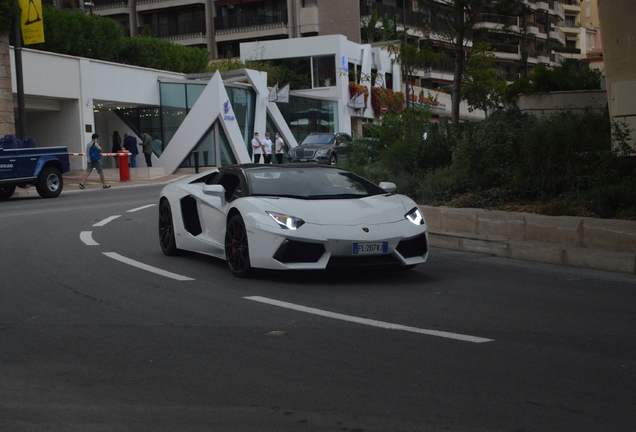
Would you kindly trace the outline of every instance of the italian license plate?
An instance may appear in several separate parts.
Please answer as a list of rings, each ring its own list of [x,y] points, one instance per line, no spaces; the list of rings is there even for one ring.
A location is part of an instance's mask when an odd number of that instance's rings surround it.
[[[306,159],[300,159],[300,161],[305,162],[308,160]]]
[[[353,255],[376,254],[388,254],[388,242],[378,242],[376,243],[353,243]]]

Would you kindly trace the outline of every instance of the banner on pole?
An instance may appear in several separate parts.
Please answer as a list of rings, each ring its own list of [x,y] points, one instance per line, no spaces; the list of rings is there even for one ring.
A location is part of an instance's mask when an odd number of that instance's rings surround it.
[[[23,43],[25,45],[40,43],[44,43],[44,31],[42,15],[42,5],[41,0],[19,0],[20,12],[20,20]]]

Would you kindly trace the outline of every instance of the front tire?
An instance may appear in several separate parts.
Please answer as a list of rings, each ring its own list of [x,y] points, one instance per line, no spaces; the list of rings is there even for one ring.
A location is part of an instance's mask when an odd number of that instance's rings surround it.
[[[0,200],[4,200],[8,199],[14,194],[16,187],[15,185],[0,185]]]
[[[243,220],[240,215],[234,215],[229,221],[227,225],[225,239],[225,253],[227,262],[230,269],[234,276],[241,278],[248,278],[252,273],[252,269],[249,257],[249,248],[246,228]]]
[[[57,168],[48,166],[42,169],[37,180],[36,189],[39,195],[43,198],[54,198],[59,196],[63,188],[63,178],[60,172]]]
[[[159,218],[159,225],[158,223],[160,245],[162,250],[165,255],[172,256],[178,255],[179,251],[176,245],[176,240],[174,231],[174,227],[171,209],[169,202],[165,200],[160,203]]]

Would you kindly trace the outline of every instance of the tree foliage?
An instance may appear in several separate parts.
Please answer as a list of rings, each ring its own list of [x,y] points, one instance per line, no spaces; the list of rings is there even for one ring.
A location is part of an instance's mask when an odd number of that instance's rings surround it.
[[[483,110],[487,117],[489,109],[497,107],[505,101],[505,96],[507,88],[507,84],[500,71],[495,66],[495,56],[492,52],[490,45],[482,42],[475,46],[468,59],[468,67],[463,77],[461,92],[462,98],[466,100],[469,106],[469,112],[478,109]]]
[[[206,70],[209,59],[208,53],[202,49],[178,45],[150,37],[125,38],[121,25],[109,18],[85,13],[79,9],[61,10],[44,4],[43,9],[45,43],[30,46],[35,49],[100,60],[116,62],[145,67],[184,73],[198,73]]]
[[[13,20],[16,15],[16,9],[14,4],[14,0],[0,0],[0,33],[6,34],[10,32],[13,27]]]
[[[451,116],[453,124],[459,124],[459,110],[461,99],[461,86],[463,78],[466,50],[476,31],[480,15],[486,12],[493,12],[506,16],[517,13],[522,2],[521,0],[499,0],[495,2],[488,0],[448,0],[444,1],[432,0],[422,0],[422,6],[429,8],[434,15],[441,18],[440,22],[443,27],[437,31],[438,36],[452,48],[447,53],[455,61],[452,91],[452,109]]]
[[[31,48],[63,54],[109,61],[116,61],[118,53],[123,45],[123,31],[117,22],[108,18],[103,18],[97,15],[89,15],[80,10],[61,10],[44,4],[43,9],[44,32],[45,42],[41,44],[32,45]]]

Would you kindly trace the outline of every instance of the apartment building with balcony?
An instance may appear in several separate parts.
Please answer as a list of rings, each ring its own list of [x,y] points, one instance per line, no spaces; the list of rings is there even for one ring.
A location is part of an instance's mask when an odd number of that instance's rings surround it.
[[[530,73],[539,63],[550,64],[556,64],[560,58],[557,53],[562,51],[566,44],[566,37],[562,29],[566,16],[564,6],[557,0],[523,0],[523,5],[515,16],[505,16],[497,14],[494,9],[490,11],[486,10],[478,16],[473,40],[475,44],[483,41],[490,43],[497,59],[497,66],[503,73],[507,81],[512,82]]]
[[[188,46],[195,46],[207,49],[212,58],[240,57],[240,43],[295,38],[322,35],[342,34],[354,42],[360,43],[360,19],[359,0],[138,0],[93,0],[92,13],[112,18],[120,23],[128,36],[135,36],[141,33],[145,25],[149,26],[152,35],[161,39]]]

